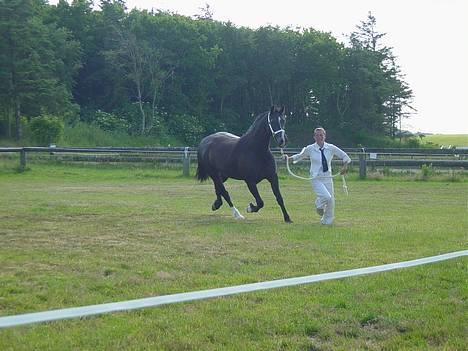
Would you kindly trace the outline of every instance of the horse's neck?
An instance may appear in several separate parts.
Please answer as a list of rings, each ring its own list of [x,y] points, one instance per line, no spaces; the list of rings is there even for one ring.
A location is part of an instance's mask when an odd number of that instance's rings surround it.
[[[270,132],[267,127],[266,123],[265,118],[261,118],[256,121],[255,125],[244,134],[241,138],[246,143],[257,146],[259,149],[263,149],[268,150],[270,146],[270,142],[271,136]]]

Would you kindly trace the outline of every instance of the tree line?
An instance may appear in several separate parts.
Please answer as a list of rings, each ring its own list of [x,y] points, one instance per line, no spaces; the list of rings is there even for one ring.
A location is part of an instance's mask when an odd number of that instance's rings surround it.
[[[53,129],[64,123],[71,127],[78,122],[93,124],[105,130],[126,132],[132,135],[172,135],[185,144],[196,145],[203,135],[222,130],[240,134],[246,130],[256,115],[275,105],[287,106],[289,138],[298,145],[311,141],[311,128],[321,125],[344,146],[353,146],[374,138],[395,138],[399,131],[399,122],[410,112],[413,95],[390,48],[383,44],[384,34],[377,31],[375,17],[370,13],[349,36],[349,42],[345,45],[328,33],[309,28],[284,28],[269,26],[252,29],[214,20],[208,4],[197,16],[189,17],[161,10],[127,10],[124,0],[101,0],[98,9],[93,8],[93,0],[59,1],[57,5],[50,5],[46,0],[0,0],[0,136],[21,140],[23,128]]]

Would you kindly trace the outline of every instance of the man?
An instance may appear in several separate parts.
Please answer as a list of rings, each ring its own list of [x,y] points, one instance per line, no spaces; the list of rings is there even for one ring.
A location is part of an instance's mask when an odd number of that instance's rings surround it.
[[[285,155],[288,159],[292,159],[294,163],[299,161],[308,156],[311,162],[310,171],[312,189],[313,189],[317,197],[315,203],[317,213],[321,216],[321,223],[324,225],[332,225],[334,218],[334,211],[335,205],[333,181],[331,167],[331,162],[334,156],[336,156],[343,160],[343,166],[339,174],[345,174],[351,161],[350,157],[342,150],[335,145],[325,142],[326,136],[326,130],[320,127],[314,130],[314,137],[315,143],[304,147],[300,153],[289,157]]]

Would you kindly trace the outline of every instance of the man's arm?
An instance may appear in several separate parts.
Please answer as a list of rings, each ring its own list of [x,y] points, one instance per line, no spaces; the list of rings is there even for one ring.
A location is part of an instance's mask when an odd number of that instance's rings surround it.
[[[349,166],[351,162],[351,158],[347,155],[348,154],[336,146],[334,144],[334,154],[343,160],[343,165],[340,171],[341,176],[346,174],[348,170],[348,166]]]

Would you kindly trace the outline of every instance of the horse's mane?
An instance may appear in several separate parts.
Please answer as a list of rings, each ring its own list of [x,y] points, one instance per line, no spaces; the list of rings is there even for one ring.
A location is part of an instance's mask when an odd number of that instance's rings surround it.
[[[262,119],[263,118],[269,113],[267,112],[263,112],[256,117],[254,121],[249,128],[243,135],[246,135],[253,131],[258,125]]]

